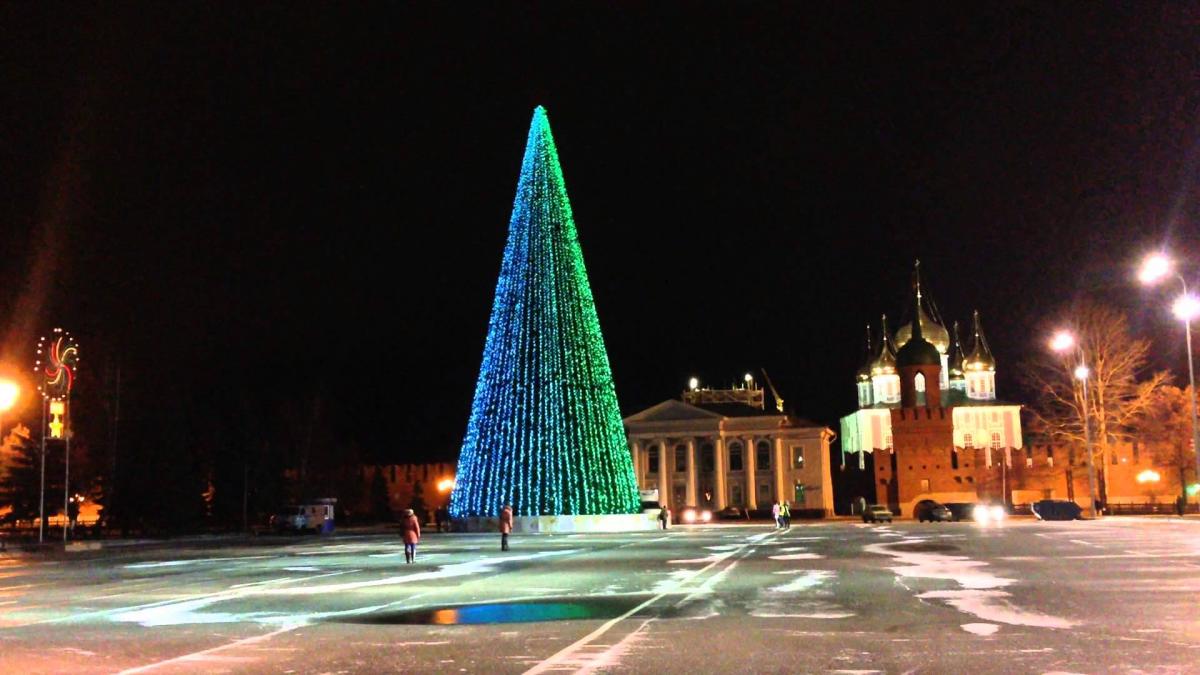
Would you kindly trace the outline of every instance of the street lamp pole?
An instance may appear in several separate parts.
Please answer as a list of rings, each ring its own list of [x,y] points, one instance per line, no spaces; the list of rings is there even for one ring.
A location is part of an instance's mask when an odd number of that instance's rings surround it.
[[[1173,310],[1177,317],[1184,322],[1190,392],[1190,408],[1192,424],[1192,437],[1196,468],[1196,479],[1200,483],[1200,423],[1198,419],[1194,364],[1190,325],[1192,320],[1200,313],[1200,300],[1189,294],[1187,284],[1182,274],[1175,270],[1173,262],[1164,253],[1153,253],[1143,261],[1139,276],[1143,284],[1154,284],[1167,275],[1172,275],[1180,282],[1182,294],[1175,303]],[[1186,500],[1184,504],[1186,510]]]
[[[1078,364],[1073,371],[1074,379],[1081,382],[1081,394],[1080,398],[1082,422],[1084,430],[1085,448],[1088,470],[1089,498],[1089,511],[1093,519],[1098,518],[1098,511],[1096,507],[1096,474],[1094,464],[1088,389],[1088,379],[1090,374],[1083,347],[1072,333],[1066,330],[1055,333],[1050,342],[1051,350],[1061,353],[1067,353],[1073,348],[1078,359]]]
[[[1083,361],[1082,349],[1080,351],[1080,366],[1076,370],[1076,377],[1081,380],[1084,431],[1085,435],[1085,448],[1088,470],[1090,512],[1093,519],[1098,518],[1098,512],[1096,506],[1096,477],[1091,429],[1088,389],[1088,370]]]

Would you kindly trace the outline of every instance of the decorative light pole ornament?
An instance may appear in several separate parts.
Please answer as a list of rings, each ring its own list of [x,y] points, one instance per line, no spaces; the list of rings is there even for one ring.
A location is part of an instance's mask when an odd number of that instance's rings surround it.
[[[37,389],[48,399],[69,399],[76,378],[79,355],[78,345],[70,333],[60,328],[54,328],[49,337],[39,338],[35,368],[41,380]]]
[[[69,400],[76,380],[79,357],[79,348],[74,338],[61,328],[55,327],[49,335],[41,337],[38,343],[34,369],[38,376],[38,390],[43,395],[42,454],[41,480],[43,496],[38,507],[42,523],[39,527],[39,541],[42,541],[45,524],[44,503],[45,465],[46,451],[45,443],[47,426],[51,438],[64,440],[64,465],[63,540],[67,539],[69,526],[70,478]]]

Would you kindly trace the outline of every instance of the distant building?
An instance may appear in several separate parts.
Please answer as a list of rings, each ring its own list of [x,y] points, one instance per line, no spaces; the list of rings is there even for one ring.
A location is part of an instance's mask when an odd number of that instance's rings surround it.
[[[883,315],[878,346],[874,348],[869,325],[865,357],[856,377],[859,409],[840,420],[843,467],[848,458],[865,470],[867,454],[873,456],[874,501],[908,516],[918,500],[1025,504],[1047,498],[1073,500],[1086,508],[1088,491],[1086,460],[1084,451],[1040,442],[1028,446],[1023,438],[1019,404],[998,399],[995,382],[996,363],[983,331],[978,311],[973,314],[970,350],[960,342],[956,322],[948,331],[934,303],[922,286],[918,269],[913,274],[912,302],[903,325],[892,336]],[[1097,462],[1097,492],[1111,505],[1154,502],[1169,503],[1180,493],[1177,473],[1154,465],[1154,455],[1141,442],[1114,443],[1106,462]]]
[[[832,484],[829,463],[829,446],[835,435],[830,428],[782,413],[764,409],[764,391],[749,380],[744,388],[719,390],[692,388],[680,398],[663,402],[623,419],[640,490],[659,490],[660,500],[674,508],[693,506],[721,510],[731,506],[750,510],[769,509],[773,502],[787,501],[794,510],[814,510],[830,516],[833,512]]]
[[[969,351],[963,351],[956,324],[948,331],[932,299],[922,290],[918,266],[913,275],[913,298],[908,319],[892,337],[883,315],[878,348],[873,348],[869,325],[864,362],[857,375],[859,409],[841,419],[842,456],[855,455],[860,469],[865,467],[865,454],[874,455],[876,502],[886,504],[898,512],[908,514],[916,501],[927,498],[953,502],[972,502],[992,495],[989,478],[994,471],[1001,472],[1001,483],[994,496],[1010,492],[1006,471],[1011,466],[1013,452],[1023,449],[1019,404],[998,400],[995,382],[996,363],[985,337],[978,312],[973,313],[973,340]]]

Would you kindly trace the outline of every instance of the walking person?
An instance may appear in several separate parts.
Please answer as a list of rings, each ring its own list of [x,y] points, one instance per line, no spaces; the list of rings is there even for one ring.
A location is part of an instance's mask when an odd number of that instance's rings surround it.
[[[671,516],[670,510],[667,505],[663,504],[661,506],[658,518],[662,529],[665,530],[669,528]]]
[[[509,551],[508,537],[513,527],[513,514],[511,505],[505,504],[502,508],[499,517],[499,528],[501,535],[501,551]]]
[[[783,522],[781,518],[781,502],[777,502],[772,504],[772,513],[774,521],[775,521],[776,529],[781,529],[783,525]]]
[[[779,504],[780,510],[780,517],[782,529],[786,530],[790,529],[790,507],[788,502],[784,501]]]
[[[415,562],[415,553],[417,544],[420,539],[420,523],[413,509],[406,509],[401,524],[401,528],[404,545],[406,564],[411,564]]]

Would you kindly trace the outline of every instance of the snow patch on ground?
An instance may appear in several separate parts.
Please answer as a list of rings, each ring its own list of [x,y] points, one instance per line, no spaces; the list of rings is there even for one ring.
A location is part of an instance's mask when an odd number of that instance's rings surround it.
[[[916,596],[921,599],[939,599],[958,610],[975,616],[985,621],[1005,624],[1052,628],[1069,628],[1075,626],[1078,622],[1014,607],[1008,599],[1012,595],[1003,589],[1018,582],[1014,579],[1001,577],[986,571],[987,563],[960,556],[893,549],[896,544],[884,543],[864,546],[866,552],[893,557],[901,565],[890,568],[898,577],[932,579],[954,582],[960,586],[960,590],[929,591]],[[907,539],[906,544],[918,544],[926,539]]]
[[[768,556],[773,560],[802,560],[823,559],[825,556],[813,553],[797,553],[793,554],[788,554]]]
[[[961,591],[935,591],[918,594],[919,599],[941,599],[955,608],[988,621],[994,621],[1011,625],[1019,625],[1048,628],[1070,628],[1078,624],[1065,619],[1014,607],[1007,599],[1011,595],[1004,591],[959,590]]]
[[[688,559],[675,559],[666,561],[669,564],[701,564],[710,563],[722,559],[719,555],[708,556],[708,557]]]
[[[835,573],[827,570],[809,570],[804,572],[801,576],[785,584],[769,588],[767,592],[776,593],[786,593],[806,591],[819,586],[823,583],[832,579],[835,577]]]
[[[985,623],[970,623],[966,624],[962,624],[961,628],[967,632],[982,636],[988,636],[997,632],[1001,628],[997,624]]]
[[[758,618],[800,618],[823,619],[835,619],[848,618],[856,615],[852,612],[824,612],[802,613],[778,613],[760,612],[756,611],[749,614]]]

